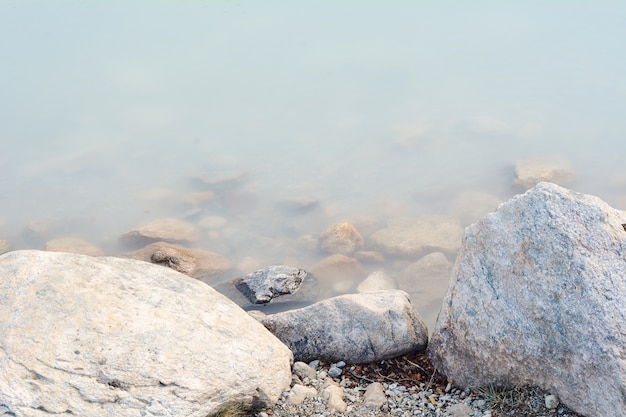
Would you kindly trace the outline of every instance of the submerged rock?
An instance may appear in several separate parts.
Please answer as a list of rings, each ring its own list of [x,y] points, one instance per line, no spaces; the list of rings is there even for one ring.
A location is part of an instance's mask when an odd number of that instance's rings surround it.
[[[155,241],[178,242],[193,241],[197,239],[198,235],[197,228],[191,223],[181,220],[173,218],[163,218],[131,230],[125,233],[121,237],[122,240],[133,241]]]
[[[332,362],[343,360],[349,363],[363,363],[387,359],[418,350],[426,349],[428,334],[425,324],[414,308],[406,293],[399,290],[390,290],[369,293],[344,295],[328,299],[305,308],[269,315],[265,315],[255,312],[254,316],[293,351],[295,360],[307,362],[316,359]]]
[[[575,177],[573,169],[568,161],[562,158],[535,158],[516,162],[515,167],[515,176],[514,185],[524,189],[528,189],[543,181],[551,182],[561,185],[567,185],[572,183]]]
[[[51,240],[46,243],[46,250],[56,252],[65,252],[95,256],[103,256],[103,251],[97,246],[80,238],[70,237],[64,237]]]
[[[347,222],[344,222],[333,225],[321,233],[319,240],[320,248],[324,251],[333,254],[337,254],[350,255],[363,247],[363,238],[352,224]]]
[[[178,245],[162,242],[157,242],[135,251],[126,254],[123,256],[165,266],[189,276],[210,284],[218,277],[230,268],[230,263],[228,259],[222,255],[209,251],[201,249],[191,249]]]
[[[626,360],[626,335],[624,331],[626,320],[626,232],[622,224],[626,223],[626,216],[595,197],[576,193],[550,183],[540,183],[531,190],[504,203],[497,210],[466,229],[464,244],[453,271],[452,280],[428,348],[433,364],[462,388],[492,385],[527,385],[538,386],[558,395],[562,402],[577,412],[590,416],[618,417],[626,415]]]
[[[0,256],[0,353],[0,411],[12,416],[74,415],[84,417],[196,416],[203,417],[216,414],[229,405],[271,406],[290,384],[292,353],[262,326],[234,304],[205,284],[174,271],[141,261],[108,257],[98,258],[74,254],[38,251],[16,251]]]
[[[416,218],[395,218],[388,221],[387,227],[380,230],[370,236],[370,242],[373,247],[389,255],[414,259],[425,255],[431,252],[440,251],[453,258],[461,247],[461,238],[463,229],[458,218],[444,216],[424,216]]]

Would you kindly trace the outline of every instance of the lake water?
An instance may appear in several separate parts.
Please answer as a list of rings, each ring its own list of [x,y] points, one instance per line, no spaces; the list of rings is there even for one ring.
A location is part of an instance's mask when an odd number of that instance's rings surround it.
[[[277,262],[305,268],[324,257],[310,242],[331,224],[363,215],[381,224],[393,217],[444,214],[459,216],[476,209],[460,202],[464,192],[481,192],[505,200],[521,190],[512,187],[516,160],[554,156],[570,162],[576,178],[569,188],[597,195],[616,207],[626,208],[626,50],[626,3],[618,1],[525,2],[383,1],[258,2],[244,1],[118,1],[96,2],[4,0],[0,3],[0,193],[0,239],[7,239],[13,249],[43,247],[45,239],[76,235],[101,247],[107,255],[123,253],[118,238],[124,231],[161,217],[213,222],[195,246],[225,254],[234,267],[221,278],[230,278]],[[187,200],[195,190],[191,179],[206,172],[214,176],[247,173],[246,181],[226,190],[199,215]],[[319,205],[301,214],[282,209],[284,201],[316,200]],[[25,235],[24,229],[34,222],[52,225],[40,242]],[[417,307],[431,325],[437,309]],[[396,274],[397,260],[374,267]]]

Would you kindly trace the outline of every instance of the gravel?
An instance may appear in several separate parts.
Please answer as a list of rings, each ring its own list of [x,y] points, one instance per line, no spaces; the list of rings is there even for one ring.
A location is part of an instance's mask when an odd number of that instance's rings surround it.
[[[255,417],[320,417],[343,416],[376,417],[409,417],[418,416],[441,417],[492,417],[515,416],[540,417],[583,417],[559,403],[557,396],[534,387],[520,387],[505,389],[489,387],[473,390],[458,388],[444,376],[435,371],[423,353],[414,353],[401,357],[363,365],[353,365],[342,363],[328,364],[318,361],[311,363],[314,373],[298,371],[293,377],[291,390],[285,392],[273,408],[256,412]],[[297,403],[293,403],[294,395],[289,402],[290,391],[297,385],[297,391],[310,393]],[[344,398],[328,398],[329,386],[338,385]],[[376,383],[382,385],[382,392],[377,391]],[[315,388],[305,390],[300,387]],[[345,411],[340,411],[342,403]],[[366,396],[366,389],[371,386]],[[297,367],[302,368],[301,362]]]

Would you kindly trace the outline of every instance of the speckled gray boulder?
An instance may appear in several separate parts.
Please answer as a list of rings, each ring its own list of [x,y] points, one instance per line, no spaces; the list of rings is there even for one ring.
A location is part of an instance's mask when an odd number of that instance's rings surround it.
[[[535,385],[555,393],[567,407],[587,416],[622,417],[626,414],[626,257],[626,217],[596,197],[575,193],[550,183],[540,183],[531,190],[510,200],[466,230],[462,248],[452,274],[452,279],[428,348],[429,354],[435,366],[460,386],[509,385]]]

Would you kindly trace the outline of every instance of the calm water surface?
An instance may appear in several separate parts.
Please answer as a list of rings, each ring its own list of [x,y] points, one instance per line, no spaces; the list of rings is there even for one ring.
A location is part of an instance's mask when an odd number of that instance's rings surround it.
[[[268,2],[234,1],[120,1],[94,2],[5,0],[0,3],[0,193],[0,239],[8,240],[13,249],[43,247],[46,239],[75,235],[98,245],[108,254],[122,254],[118,236],[131,228],[161,217],[177,217],[199,223],[205,218],[202,237],[195,246],[227,255],[234,267],[221,278],[227,279],[276,262],[307,267],[325,256],[308,243],[330,224],[362,215],[382,224],[392,217],[444,214],[459,216],[487,208],[460,202],[464,192],[483,192],[503,201],[520,191],[512,186],[515,161],[539,157],[558,157],[569,161],[577,179],[568,187],[597,195],[616,207],[626,208],[626,51],[626,3],[618,1],[489,2],[372,1]],[[198,214],[188,199],[195,190],[191,179],[205,172],[215,176],[247,172],[247,180],[224,190]],[[282,209],[284,200],[315,199],[319,205],[301,214]],[[23,232],[34,221],[53,225],[36,240]],[[431,324],[437,308],[417,306]],[[397,260],[374,268],[397,274]],[[216,216],[212,227],[206,227],[206,216]]]

